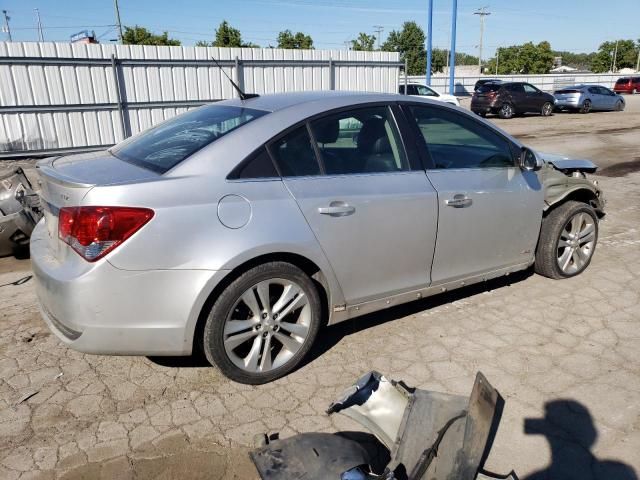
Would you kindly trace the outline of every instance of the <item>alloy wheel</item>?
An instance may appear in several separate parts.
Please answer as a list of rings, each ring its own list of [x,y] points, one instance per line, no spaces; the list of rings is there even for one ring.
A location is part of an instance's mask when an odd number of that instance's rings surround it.
[[[306,293],[302,287],[293,281],[279,278],[274,278],[257,283],[247,290],[237,299],[224,324],[224,346],[226,355],[237,367],[247,372],[256,373],[268,372],[284,365],[300,350],[308,336],[311,323],[312,311]]]
[[[553,107],[550,102],[549,104],[548,102],[544,104],[542,108],[542,115],[545,116],[550,116],[553,110]]]
[[[582,212],[578,212],[567,222],[560,235],[557,248],[557,263],[562,272],[567,275],[572,275],[582,270],[589,261],[594,251],[596,235],[596,228],[594,219],[586,213]]]
[[[502,105],[501,110],[502,116],[505,118],[510,118],[513,114],[513,110],[510,104],[507,103]]]
[[[585,100],[582,106],[581,111],[583,113],[589,113],[591,109],[591,101],[589,100]]]

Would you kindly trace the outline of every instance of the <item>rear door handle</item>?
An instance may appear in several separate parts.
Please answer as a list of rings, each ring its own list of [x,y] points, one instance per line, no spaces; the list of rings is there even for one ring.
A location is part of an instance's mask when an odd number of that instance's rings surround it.
[[[326,207],[319,207],[318,210],[320,214],[332,216],[336,217],[347,216],[355,213],[355,207],[351,206],[344,202],[340,201],[333,201]]]
[[[445,201],[446,205],[456,208],[464,208],[472,205],[473,202],[472,199],[463,194],[455,194],[453,199],[449,199]]]

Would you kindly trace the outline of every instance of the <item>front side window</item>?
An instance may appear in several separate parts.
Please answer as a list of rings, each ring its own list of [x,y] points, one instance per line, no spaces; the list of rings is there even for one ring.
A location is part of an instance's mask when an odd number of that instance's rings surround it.
[[[271,145],[270,149],[275,158],[282,175],[289,177],[319,175],[321,172],[309,134],[305,124],[282,137]]]
[[[433,107],[411,106],[410,111],[423,137],[430,155],[437,169],[456,169],[502,167],[513,167],[514,163],[511,149],[508,141],[487,127],[464,115],[459,113]]]
[[[121,160],[161,173],[164,173],[178,164],[197,151],[226,134],[247,123],[268,113],[264,111],[232,106],[208,105],[177,116],[113,147],[110,152]]]
[[[539,90],[531,85],[527,84],[523,84],[523,87],[526,93],[530,94],[534,94],[539,92]]]
[[[323,162],[326,174],[333,175],[363,173],[390,172],[408,170],[408,164],[398,132],[389,107],[383,106],[355,109],[325,117],[311,122],[311,129]]]

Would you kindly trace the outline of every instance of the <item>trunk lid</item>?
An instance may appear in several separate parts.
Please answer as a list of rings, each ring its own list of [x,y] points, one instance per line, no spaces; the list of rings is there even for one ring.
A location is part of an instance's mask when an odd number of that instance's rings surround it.
[[[60,208],[71,206],[81,206],[86,195],[91,189],[97,186],[139,182],[157,178],[159,174],[125,162],[106,151],[79,154],[42,160],[36,167],[38,175],[37,187],[42,200],[42,204],[45,222],[53,255],[60,260],[63,244],[58,237],[58,220]]]

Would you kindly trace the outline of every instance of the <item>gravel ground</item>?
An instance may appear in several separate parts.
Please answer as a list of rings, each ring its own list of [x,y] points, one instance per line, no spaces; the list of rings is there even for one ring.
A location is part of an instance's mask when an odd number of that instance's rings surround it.
[[[284,436],[306,431],[353,430],[357,425],[338,415],[328,417],[323,413],[329,403],[360,375],[372,368],[417,387],[468,395],[476,372],[480,369],[506,400],[503,418],[487,465],[490,470],[507,473],[513,468],[522,479],[634,479],[640,471],[640,225],[640,170],[640,153],[640,95],[630,99],[627,112],[583,115],[559,114],[549,118],[531,117],[495,122],[539,149],[583,155],[607,167],[599,179],[608,198],[606,221],[601,224],[600,242],[591,267],[583,274],[571,280],[552,281],[527,272],[354,320],[325,330],[309,363],[288,377],[265,386],[251,387],[229,382],[214,369],[189,359],[89,356],[67,349],[50,333],[39,318],[28,260],[0,259],[0,479],[51,478],[178,478],[249,479],[257,477],[246,455],[254,434],[279,431]],[[24,284],[11,284],[26,277]]]

